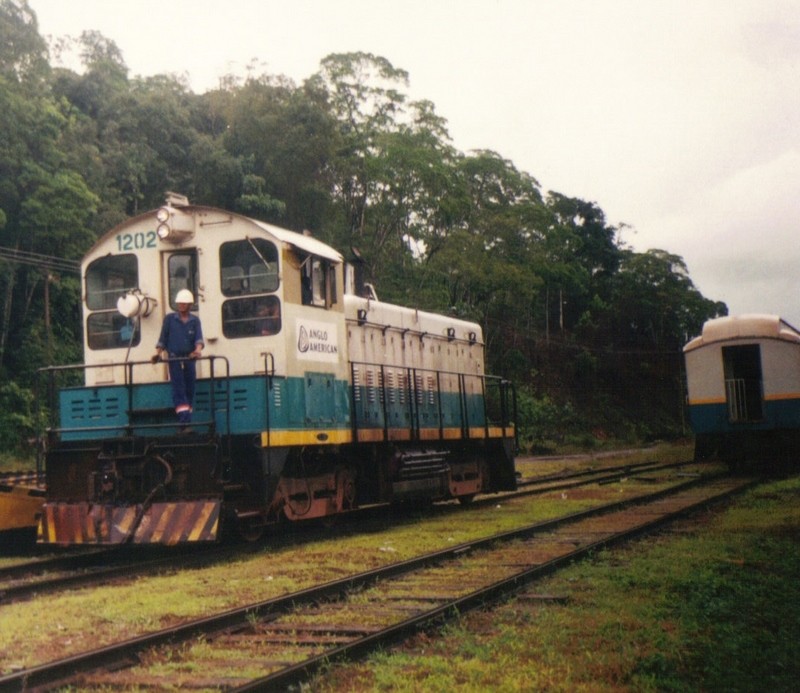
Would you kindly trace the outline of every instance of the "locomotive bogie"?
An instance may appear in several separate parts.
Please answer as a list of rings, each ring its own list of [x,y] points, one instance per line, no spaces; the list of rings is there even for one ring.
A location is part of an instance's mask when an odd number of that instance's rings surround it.
[[[235,214],[178,201],[160,210],[131,219],[103,236],[84,258],[84,385],[61,388],[57,400],[59,418],[49,431],[46,458],[48,492],[39,537],[43,543],[169,543],[216,540],[226,524],[238,526],[244,536],[254,537],[269,523],[324,517],[353,510],[361,505],[416,499],[469,499],[477,493],[515,488],[513,390],[508,382],[484,374],[483,335],[476,323],[378,301],[372,289],[365,297],[353,294],[355,281],[339,253],[315,239]],[[165,315],[176,308],[175,296],[186,288],[195,300],[192,311],[201,321],[205,346],[198,364],[190,437],[172,409],[167,365],[150,361]],[[50,378],[73,374],[72,369],[45,369]]]
[[[800,332],[776,315],[743,315],[719,318],[705,323],[702,335],[690,341],[684,348],[687,382],[689,419],[696,436],[695,454],[699,460],[717,456],[731,462],[765,459],[776,456],[784,456],[796,447],[800,426]]]

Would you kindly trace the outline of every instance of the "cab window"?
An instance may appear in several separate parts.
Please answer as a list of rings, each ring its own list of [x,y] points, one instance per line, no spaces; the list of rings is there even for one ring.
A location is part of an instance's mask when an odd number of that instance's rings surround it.
[[[275,296],[261,296],[227,300],[222,305],[222,315],[223,333],[226,338],[263,337],[278,334],[281,330],[282,324],[280,300]]]
[[[301,270],[301,295],[303,304],[323,307],[327,307],[337,302],[336,295],[335,264],[318,257],[308,256],[303,263]]]
[[[136,255],[129,254],[123,255],[110,255],[97,259],[88,266],[85,275],[86,304],[89,311],[86,323],[87,342],[90,349],[97,350],[135,346],[139,344],[141,335],[138,320],[127,318],[117,311],[117,299],[138,287],[138,268]]]
[[[260,238],[245,239],[223,243],[220,247],[220,281],[222,294],[228,297],[275,292],[278,288],[278,249],[271,241]]]
[[[115,310],[106,312],[96,312],[89,315],[87,319],[87,340],[89,348],[93,350],[98,350],[114,348],[125,348],[139,345],[141,334],[137,320],[125,317]]]
[[[169,303],[172,310],[177,310],[175,299],[178,292],[183,289],[189,289],[197,301],[198,272],[196,251],[171,254],[168,259],[167,266],[169,289]],[[196,310],[196,303],[192,308]]]
[[[278,250],[274,243],[262,238],[247,238],[223,243],[220,247],[220,284],[222,296],[230,299],[223,302],[222,309],[223,334],[229,338],[267,336],[278,333],[281,328],[281,310],[279,298],[270,295],[279,288],[278,260]]]
[[[138,286],[138,272],[136,256],[131,254],[123,255],[110,255],[97,259],[87,267],[85,278],[86,286],[86,305],[91,310],[116,309],[117,300],[124,295]]]

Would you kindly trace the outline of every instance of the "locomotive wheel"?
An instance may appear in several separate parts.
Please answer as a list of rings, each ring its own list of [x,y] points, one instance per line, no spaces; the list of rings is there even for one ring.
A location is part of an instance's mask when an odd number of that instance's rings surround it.
[[[237,519],[236,531],[240,538],[249,543],[255,542],[261,539],[265,533],[266,527],[261,521],[251,518]]]
[[[355,509],[356,505],[356,490],[355,475],[352,469],[348,468],[340,468],[337,473],[336,485],[337,491],[337,512]]]

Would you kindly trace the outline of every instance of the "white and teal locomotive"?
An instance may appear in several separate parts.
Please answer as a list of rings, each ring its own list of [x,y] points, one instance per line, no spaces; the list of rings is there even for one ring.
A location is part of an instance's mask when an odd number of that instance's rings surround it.
[[[47,493],[39,528],[41,544],[171,544],[217,540],[226,527],[252,537],[277,521],[320,518],[376,503],[474,498],[476,494],[515,488],[514,390],[509,381],[484,374],[484,341],[479,324],[379,301],[370,285],[363,287],[337,251],[313,238],[223,210],[189,204],[185,198],[172,194],[163,208],[130,219],[105,234],[82,260],[84,364],[44,369],[55,395],[54,418],[44,444]],[[192,312],[200,318],[205,347],[195,364],[197,376],[190,433],[180,425],[172,403],[167,363],[150,361],[165,315],[176,308],[175,298],[182,289],[192,293]]]

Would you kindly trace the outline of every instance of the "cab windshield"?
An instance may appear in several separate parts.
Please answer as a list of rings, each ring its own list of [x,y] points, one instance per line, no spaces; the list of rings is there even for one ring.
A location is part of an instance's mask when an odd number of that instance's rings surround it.
[[[138,345],[140,338],[140,332],[135,321],[120,314],[117,310],[118,299],[138,287],[138,265],[136,256],[131,254],[105,256],[94,261],[87,268],[85,276],[85,295],[86,305],[89,311],[86,322],[87,341],[89,348],[95,350],[126,347]]]

